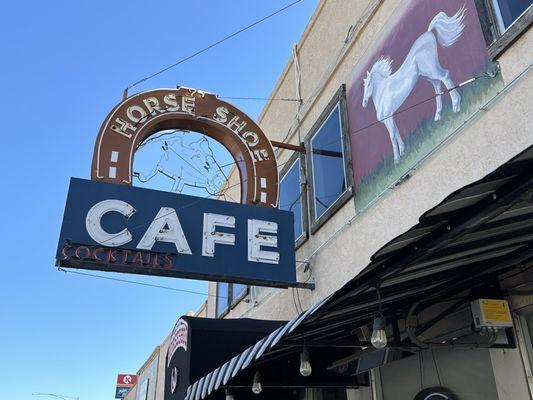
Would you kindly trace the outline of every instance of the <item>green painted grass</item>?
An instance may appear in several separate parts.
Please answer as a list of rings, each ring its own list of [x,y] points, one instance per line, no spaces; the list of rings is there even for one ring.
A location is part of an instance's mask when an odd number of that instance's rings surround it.
[[[501,75],[495,78],[479,79],[468,85],[461,88],[461,112],[453,113],[450,100],[443,104],[442,117],[440,121],[434,121],[432,115],[422,120],[416,129],[411,132],[404,140],[405,146],[405,151],[398,164],[394,164],[392,156],[383,158],[377,167],[363,178],[356,188],[356,206],[358,211],[363,210],[382,193],[396,182],[434,149],[446,139],[473,114],[481,108],[503,85]]]

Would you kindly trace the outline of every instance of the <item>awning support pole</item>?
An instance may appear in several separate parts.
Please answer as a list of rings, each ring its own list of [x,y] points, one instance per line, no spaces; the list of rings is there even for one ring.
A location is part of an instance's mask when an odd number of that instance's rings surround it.
[[[286,143],[275,141],[271,141],[272,146],[279,148],[281,148],[298,152],[302,153],[306,153],[305,147],[302,145],[294,145]]]
[[[313,282],[297,282],[290,286],[295,288],[302,289],[315,290],[315,283]]]

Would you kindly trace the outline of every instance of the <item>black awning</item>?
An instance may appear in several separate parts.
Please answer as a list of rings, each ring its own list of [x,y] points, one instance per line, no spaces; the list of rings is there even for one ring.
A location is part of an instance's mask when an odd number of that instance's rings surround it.
[[[286,321],[281,321],[246,319],[221,319],[199,318],[183,316],[177,322],[171,335],[165,362],[165,398],[171,400],[183,399],[189,384],[196,381],[206,374],[252,345],[265,336],[286,323]]]
[[[284,357],[288,360],[300,351],[303,343],[310,349],[319,349],[310,358],[328,359],[339,356],[343,348],[354,347],[355,330],[370,323],[378,310],[377,285],[380,289],[383,314],[394,315],[423,299],[439,299],[493,282],[500,275],[516,268],[529,268],[533,263],[533,145],[527,149],[482,179],[455,191],[438,205],[422,215],[416,225],[384,246],[371,257],[371,262],[361,273],[339,290],[301,314],[190,386],[187,391],[187,400],[199,400],[208,397],[220,388],[239,383],[245,377],[251,386],[250,371],[252,366],[272,362]]]

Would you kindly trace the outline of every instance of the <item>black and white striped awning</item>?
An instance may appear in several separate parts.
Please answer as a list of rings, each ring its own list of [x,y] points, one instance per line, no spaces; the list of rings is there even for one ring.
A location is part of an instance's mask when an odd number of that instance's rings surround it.
[[[370,324],[377,310],[376,282],[379,282],[383,311],[393,314],[424,298],[452,295],[480,285],[518,267],[524,270],[533,265],[533,145],[480,180],[454,192],[438,205],[422,215],[416,225],[384,246],[371,257],[371,262],[361,273],[339,290],[280,327],[258,342],[189,386],[185,400],[201,400],[213,396],[221,388],[237,386],[249,381],[256,365],[268,365],[270,360],[278,360],[285,355],[294,354],[302,345],[302,340],[310,349],[324,347],[328,349],[319,355],[326,359],[333,350],[329,346],[340,350],[349,341],[353,340],[354,328]]]

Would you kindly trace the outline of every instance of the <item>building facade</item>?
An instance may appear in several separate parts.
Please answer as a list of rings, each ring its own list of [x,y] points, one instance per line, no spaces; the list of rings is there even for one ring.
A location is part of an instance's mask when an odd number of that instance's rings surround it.
[[[375,0],[349,1],[332,0],[320,2],[270,96],[257,122],[271,140],[304,147],[306,153],[283,148],[277,150],[281,187],[280,208],[294,211],[298,282],[315,282],[316,290],[263,288],[223,283],[211,283],[206,308],[208,317],[289,320],[340,288],[360,273],[368,264],[372,254],[417,223],[420,216],[456,190],[481,178],[533,144],[533,127],[530,121],[533,53],[531,2],[489,0],[436,2],[427,0]],[[509,298],[517,332],[517,348],[454,352],[425,352],[421,357],[402,360],[373,370],[371,387],[346,392],[349,398],[381,399],[408,398],[430,382],[437,386],[443,375],[467,399],[526,399],[533,395],[531,368],[532,297],[523,296]],[[467,360],[478,367],[478,380],[460,382],[462,370],[456,365],[468,365]],[[311,391],[308,398],[346,398],[346,393]],[[238,174],[235,169],[229,178],[230,196],[238,199]],[[419,362],[427,365],[411,376],[398,373],[407,369],[414,371]],[[441,367],[428,367],[436,356]],[[280,101],[289,97],[300,101]]]
[[[488,210],[481,218],[489,219],[490,206],[482,202],[482,189],[512,177],[494,178],[508,161],[533,145],[533,125],[530,120],[533,58],[533,8],[530,0],[451,0],[443,3],[431,0],[322,0],[317,7],[257,121],[270,140],[290,145],[276,148],[280,186],[279,208],[294,211],[297,280],[315,285],[314,289],[277,289],[226,283],[209,283],[209,297],[196,315],[206,318],[292,320],[273,341],[302,324],[303,347],[312,331],[302,314],[333,294],[344,293],[372,273],[375,260],[402,247],[406,237],[423,237],[430,229],[427,210],[453,209],[457,220],[470,215],[460,206],[477,202]],[[450,295],[427,307],[415,317],[417,326],[428,326],[423,340],[409,327],[420,298],[409,309],[408,296],[400,308],[410,311],[386,319],[387,336],[419,343],[409,357],[391,350],[378,363],[367,359],[369,367],[360,367],[368,353],[373,315],[382,315],[381,304],[393,306],[405,293],[388,293],[381,299],[379,283],[372,283],[377,300],[354,300],[350,306],[369,316],[346,337],[359,340],[353,356],[342,358],[330,367],[337,370],[351,368],[354,359],[365,378],[350,385],[326,388],[296,384],[295,398],[368,400],[453,398],[477,400],[529,399],[533,397],[533,296],[530,271],[531,259],[523,258],[490,281],[477,281],[475,294],[463,286],[454,294],[451,290],[457,280],[468,281],[468,273],[443,276],[440,271],[446,266],[446,275],[457,265],[473,260],[474,241],[462,243],[463,249],[434,262],[423,283],[431,287],[433,278],[450,285]],[[492,238],[507,230],[513,234],[507,239],[514,246],[530,246],[532,227],[529,218],[533,213],[527,205],[511,209],[516,220],[486,233],[486,249],[476,241],[476,262],[494,266],[508,255],[505,247],[491,248]],[[222,398],[221,388],[231,386],[231,378],[240,376],[234,365],[253,365],[251,353],[267,348],[260,344],[191,385],[187,399]],[[493,296],[507,300],[514,328],[488,332],[486,343],[487,330],[474,329],[471,308],[463,301]],[[139,372],[139,382],[126,398],[143,400],[164,398],[164,343]],[[239,177],[236,168],[229,176],[227,185],[229,198],[239,198]],[[142,389],[153,365],[158,364],[155,393]],[[464,294],[458,307],[449,307],[449,302]],[[312,359],[326,354],[310,349]],[[235,393],[235,398],[251,397],[251,393]],[[445,225],[442,237],[456,228]],[[431,388],[445,388],[451,391],[439,394]],[[496,201],[500,192],[494,189],[491,197]],[[326,336],[324,347],[334,343]],[[461,337],[473,340],[467,347]],[[334,346],[344,346],[336,337]],[[259,354],[255,368],[262,366]],[[242,391],[242,382],[234,385]],[[454,201],[452,193],[462,198]]]

